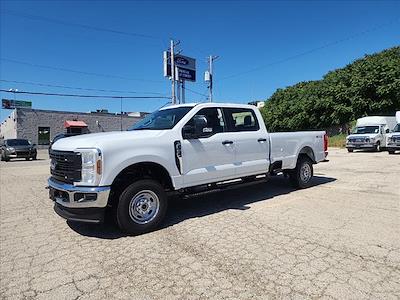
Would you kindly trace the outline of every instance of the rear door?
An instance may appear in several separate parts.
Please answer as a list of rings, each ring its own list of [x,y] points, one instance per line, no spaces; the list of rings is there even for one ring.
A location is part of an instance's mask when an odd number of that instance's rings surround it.
[[[268,172],[269,163],[269,159],[268,155],[269,151],[269,140],[265,130],[263,130],[258,122],[257,116],[253,110],[248,108],[223,108],[224,115],[227,123],[227,131],[234,134],[235,163],[235,173],[236,177],[258,174],[262,174]]]
[[[191,186],[227,180],[232,179],[235,175],[235,169],[234,162],[235,156],[233,142],[229,138],[229,133],[227,133],[226,125],[221,108],[203,108],[196,113],[196,116],[205,116],[207,120],[207,125],[204,137],[193,139],[182,139],[182,163],[184,186]],[[193,117],[186,125],[190,125],[193,121]]]

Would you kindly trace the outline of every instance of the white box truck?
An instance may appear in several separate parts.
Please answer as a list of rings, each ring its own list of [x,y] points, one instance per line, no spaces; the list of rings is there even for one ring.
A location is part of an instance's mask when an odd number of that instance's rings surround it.
[[[353,131],[346,139],[346,147],[348,152],[352,152],[356,149],[373,150],[377,151],[381,151],[385,149],[387,145],[387,134],[393,129],[396,124],[396,118],[389,116],[367,116],[369,117],[364,117],[357,120],[356,126]]]
[[[387,149],[389,153],[389,154],[393,154],[397,151],[400,151],[400,111],[397,111],[396,114],[396,121],[397,123],[393,130],[388,134],[387,135]]]

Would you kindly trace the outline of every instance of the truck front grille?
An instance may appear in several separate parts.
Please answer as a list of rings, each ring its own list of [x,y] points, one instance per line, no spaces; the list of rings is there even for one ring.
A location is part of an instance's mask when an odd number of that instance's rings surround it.
[[[50,155],[51,161],[50,168],[50,172],[53,178],[59,181],[70,183],[77,182],[81,180],[81,172],[82,166],[81,155],[78,153],[68,151],[64,151],[50,150]]]

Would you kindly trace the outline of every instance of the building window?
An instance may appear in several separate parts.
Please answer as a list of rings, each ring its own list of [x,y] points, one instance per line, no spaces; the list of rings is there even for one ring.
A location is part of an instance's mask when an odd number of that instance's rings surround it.
[[[49,145],[50,143],[50,127],[38,127],[38,145]]]

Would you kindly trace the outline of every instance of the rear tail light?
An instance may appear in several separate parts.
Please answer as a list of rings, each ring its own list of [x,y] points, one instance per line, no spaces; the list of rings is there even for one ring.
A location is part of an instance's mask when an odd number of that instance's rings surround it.
[[[325,132],[324,137],[324,146],[325,158],[328,154],[328,136]]]

